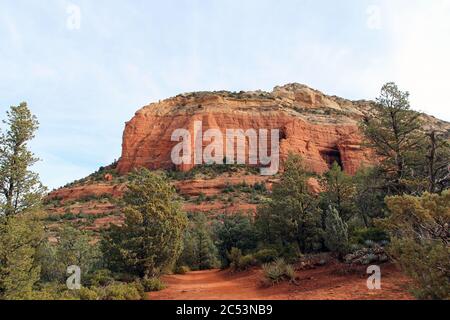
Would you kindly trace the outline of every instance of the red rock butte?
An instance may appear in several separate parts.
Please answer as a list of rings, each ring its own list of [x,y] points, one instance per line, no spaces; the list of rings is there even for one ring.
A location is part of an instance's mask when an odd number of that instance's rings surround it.
[[[203,132],[214,128],[224,132],[228,129],[280,129],[280,154],[282,162],[290,152],[301,155],[308,166],[317,173],[324,173],[336,160],[348,174],[353,174],[362,166],[374,164],[376,158],[373,151],[365,148],[359,128],[359,123],[364,116],[371,117],[372,101],[352,101],[333,96],[329,96],[303,85],[297,84],[291,84],[281,87],[276,87],[271,93],[259,91],[234,93],[230,92],[201,92],[184,94],[143,107],[126,125],[123,137],[122,154],[116,168],[120,174],[125,174],[136,168],[145,167],[152,169],[174,169],[171,157],[172,148],[179,143],[170,139],[175,129],[188,129],[193,137],[194,122],[202,120]],[[173,179],[172,182],[178,193],[184,197],[183,208],[186,212],[203,212],[210,215],[244,212],[256,213],[258,204],[250,193],[236,191],[230,194],[224,191],[230,186],[249,185],[264,184],[269,191],[279,179],[260,175],[243,168],[243,170],[210,176],[196,175],[187,179]],[[126,178],[105,171],[99,178],[94,174],[52,192],[48,196],[49,203],[48,212],[54,215],[75,214],[89,214],[96,219],[86,227],[96,231],[105,228],[112,223],[120,225],[124,221],[120,206],[110,198],[121,198],[126,188]],[[450,133],[450,124],[427,115],[422,115],[425,124],[424,129],[432,129]],[[308,180],[311,191],[317,193],[321,191],[320,183],[314,177]],[[178,168],[185,171],[192,168],[191,164]]]
[[[370,112],[372,101],[352,101],[333,96],[329,96],[301,84],[289,84],[281,87],[277,87],[271,92],[256,91],[235,93],[222,91],[216,92],[200,92],[184,94],[142,107],[126,125],[123,137],[122,154],[117,167],[120,174],[125,174],[135,168],[144,167],[152,169],[169,169],[174,168],[171,158],[171,150],[178,142],[171,141],[171,136],[175,129],[188,129],[193,136],[194,121],[203,121],[203,131],[216,128],[223,132],[227,129],[280,129],[280,156],[282,163],[290,153],[299,154],[312,171],[323,174],[336,160],[348,174],[354,174],[362,165],[373,163],[373,153],[363,146],[358,124],[363,115]],[[178,169],[185,171],[191,169],[194,165],[184,165]]]

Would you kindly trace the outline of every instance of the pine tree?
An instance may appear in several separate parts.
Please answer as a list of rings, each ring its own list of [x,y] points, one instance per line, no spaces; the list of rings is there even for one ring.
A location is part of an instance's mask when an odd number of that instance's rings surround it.
[[[356,190],[351,176],[347,175],[335,161],[334,163],[329,171],[325,173],[321,181],[322,186],[324,191],[322,195],[327,206],[332,205],[339,214],[342,219],[347,222],[354,217],[356,210],[354,200]]]
[[[386,180],[386,184],[389,194],[400,194],[404,192],[411,192],[408,185],[416,183],[414,175],[420,165],[418,150],[423,150],[423,146],[425,137],[421,130],[422,126],[422,122],[420,119],[420,114],[411,110],[409,100],[409,93],[400,91],[395,83],[387,83],[382,88],[380,96],[370,115],[366,117],[362,123],[362,129],[366,137],[368,145],[375,150],[381,162],[381,167]]]
[[[362,168],[357,172],[353,178],[353,181],[356,189],[354,198],[353,200],[358,214],[366,228],[373,227],[373,222],[375,218],[381,218],[385,216],[385,205],[384,200],[386,196],[386,189],[384,185],[384,181],[380,172],[380,168],[375,166],[376,167]]]
[[[202,228],[196,232],[197,250],[198,253],[197,258],[197,263],[200,270],[211,269],[218,266],[217,249],[214,244],[212,240],[211,236],[207,230]]]
[[[258,209],[256,221],[261,236],[264,242],[273,244],[281,242],[281,246],[287,246],[291,244],[297,245],[299,250],[304,253],[316,251],[320,248],[321,235],[320,220],[321,214],[318,197],[311,192],[308,186],[308,174],[300,157],[295,155],[290,155],[285,163],[285,168],[279,183],[274,185],[270,202]]]
[[[188,228],[186,228],[183,239],[183,249],[181,254],[177,262],[177,266],[180,267],[185,266],[192,270],[198,270],[197,257],[197,247],[195,239],[194,231],[192,230],[193,226],[191,221]]]
[[[425,171],[428,181],[428,186],[427,191],[431,193],[435,192],[440,193],[444,190],[450,187],[450,144],[447,138],[442,134],[435,131],[432,131],[427,134],[426,153]]]
[[[218,218],[214,225],[214,231],[216,244],[222,264],[225,267],[229,265],[228,254],[233,247],[241,250],[245,255],[256,248],[257,244],[257,236],[255,228],[254,219],[250,214],[239,213],[231,215],[223,215]]]
[[[0,297],[6,299],[26,299],[31,298],[33,287],[39,279],[40,273],[40,267],[36,258],[38,250],[43,240],[44,230],[39,222],[38,211],[44,190],[37,175],[28,169],[37,161],[32,152],[28,151],[28,142],[34,137],[34,133],[38,127],[36,117],[32,115],[26,104],[22,103],[18,106],[12,106],[7,113],[7,119],[3,121],[7,128],[5,132],[0,132]]]
[[[146,169],[142,169],[131,175],[131,181],[128,185],[128,190],[124,196],[125,206],[124,210],[125,216],[125,222],[123,227],[113,226],[102,241],[104,255],[112,269],[135,274],[144,277],[153,277],[168,269],[172,268],[182,251],[182,242],[183,234],[187,224],[187,219],[185,214],[182,210],[175,190],[164,176],[153,173]]]
[[[192,270],[203,270],[215,268],[219,265],[217,248],[213,242],[211,228],[208,224],[206,215],[201,213],[195,213],[190,219],[189,227],[187,229],[185,233],[184,240],[183,251],[178,262],[178,266],[187,266]]]
[[[43,240],[44,235],[42,226],[37,222],[35,217],[30,214],[25,214],[18,216],[14,216],[3,218],[0,224],[0,299],[30,299],[33,291],[33,287],[39,279],[40,275],[40,267],[36,262],[36,256],[38,247]]]
[[[28,142],[34,138],[34,134],[38,127],[38,122],[35,116],[32,115],[26,103],[22,103],[18,106],[12,106],[7,113],[7,120],[2,121],[7,127],[6,132],[0,132],[0,215],[7,216],[15,215],[25,210],[30,210],[39,206],[41,202],[45,189],[40,183],[38,175],[28,169],[39,160],[28,149]]]

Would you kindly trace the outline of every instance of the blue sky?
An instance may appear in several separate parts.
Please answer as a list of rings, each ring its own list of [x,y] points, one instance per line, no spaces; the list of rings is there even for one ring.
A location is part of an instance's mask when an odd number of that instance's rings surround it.
[[[120,156],[123,126],[142,105],[184,92],[200,90],[271,90],[274,86],[294,82],[304,83],[327,93],[355,99],[376,97],[383,82],[396,81],[402,89],[411,91],[412,107],[450,121],[448,101],[450,65],[448,61],[450,54],[450,0],[318,0],[174,0],[170,1],[136,0],[0,0],[0,118],[8,107],[26,100],[40,121],[41,127],[31,148],[43,160],[35,167],[46,185],[53,188],[86,175]]]

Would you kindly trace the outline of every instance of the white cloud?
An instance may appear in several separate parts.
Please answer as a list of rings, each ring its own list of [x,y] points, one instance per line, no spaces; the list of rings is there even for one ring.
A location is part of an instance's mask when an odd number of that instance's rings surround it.
[[[67,7],[66,12],[68,15],[66,23],[67,28],[70,30],[79,30],[81,27],[81,8],[78,6],[74,4],[69,4]]]

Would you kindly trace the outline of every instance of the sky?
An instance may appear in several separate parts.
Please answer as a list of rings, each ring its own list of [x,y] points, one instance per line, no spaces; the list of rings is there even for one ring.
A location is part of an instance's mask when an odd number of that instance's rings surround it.
[[[212,90],[271,90],[275,86],[295,82],[306,84],[326,93],[352,99],[375,99],[383,83],[395,81],[402,90],[410,91],[412,107],[450,122],[450,108],[448,96],[450,89],[450,0],[163,0],[0,0],[0,119],[9,107],[25,100],[40,122],[40,128],[30,148],[42,159],[35,167],[45,185],[51,189],[83,177],[120,157],[124,124],[143,105],[185,92]]]

